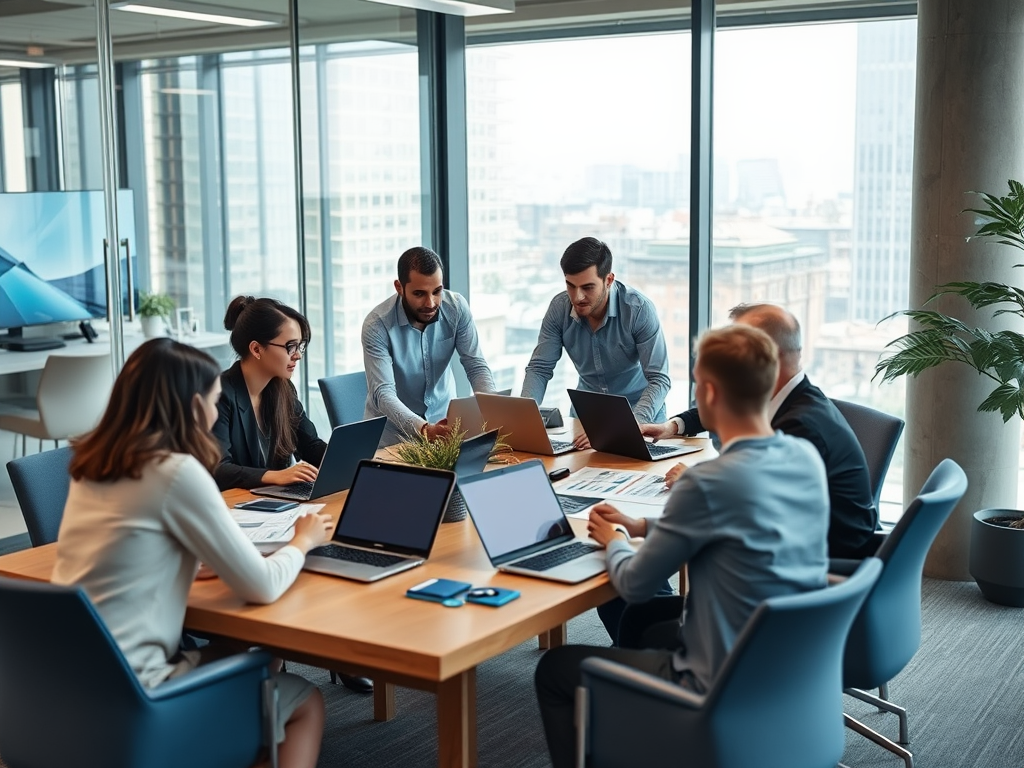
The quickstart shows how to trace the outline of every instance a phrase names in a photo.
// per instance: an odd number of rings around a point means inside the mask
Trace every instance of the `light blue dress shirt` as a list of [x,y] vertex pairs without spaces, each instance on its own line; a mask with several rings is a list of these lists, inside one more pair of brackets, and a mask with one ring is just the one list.
[[594,332],[587,320],[578,316],[566,292],[561,292],[552,299],[541,326],[538,342],[527,368],[521,395],[542,402],[548,381],[565,348],[580,377],[577,389],[626,396],[639,423],[655,423],[665,420],[664,402],[671,386],[665,341],[654,305],[646,296],[616,280],[609,291],[608,309],[600,327]]
[[825,588],[828,562],[826,541],[829,522],[828,487],[822,458],[809,441],[777,432],[772,437],[736,439],[724,447],[719,458],[689,467],[674,485],[661,517],[647,519],[647,535],[637,550],[617,537],[605,549],[609,576],[619,595],[629,603],[650,600],[664,580],[687,563],[690,586],[679,634],[684,651],[677,651],[674,663],[676,671],[691,670],[703,691],[708,690],[748,619],[760,603],[770,597]]
[[478,336],[468,303],[460,294],[444,289],[437,320],[419,331],[408,319],[399,294],[395,294],[372,310],[364,321],[361,336],[368,391],[364,414],[366,419],[384,415],[389,419],[379,445],[391,445],[417,433],[425,423],[435,423],[445,417],[450,400],[455,397],[455,380],[449,364],[457,351],[474,392],[491,392],[495,390],[491,372],[480,350]]

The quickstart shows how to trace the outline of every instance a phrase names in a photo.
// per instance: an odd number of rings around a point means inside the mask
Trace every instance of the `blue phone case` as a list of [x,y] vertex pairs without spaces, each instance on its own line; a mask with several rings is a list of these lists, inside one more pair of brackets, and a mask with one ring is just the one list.
[[406,592],[406,597],[438,602],[457,597],[473,587],[470,583],[445,579],[431,579],[427,581],[409,588]]
[[471,602],[494,607],[498,607],[507,603],[519,597],[520,591],[495,587],[491,587],[499,593],[493,596],[489,596],[475,597],[469,594],[465,598],[466,602]]

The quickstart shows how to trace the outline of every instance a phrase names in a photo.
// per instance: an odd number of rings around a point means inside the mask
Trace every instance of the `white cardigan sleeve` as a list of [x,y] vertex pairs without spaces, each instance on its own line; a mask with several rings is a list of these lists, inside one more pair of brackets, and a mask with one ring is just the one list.
[[257,603],[270,603],[278,599],[296,579],[304,562],[304,554],[295,547],[286,546],[265,558],[248,539],[231,516],[213,478],[195,458],[188,456],[182,462],[169,487],[163,507],[163,518],[169,532],[189,551],[214,570],[229,587],[246,601]]

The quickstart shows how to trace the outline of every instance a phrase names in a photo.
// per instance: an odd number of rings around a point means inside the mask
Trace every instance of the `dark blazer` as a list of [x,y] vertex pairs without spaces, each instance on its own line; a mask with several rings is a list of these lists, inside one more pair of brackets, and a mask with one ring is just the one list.
[[[829,557],[834,558],[861,558],[871,555],[876,545],[873,534],[878,525],[878,513],[873,504],[866,458],[848,423],[831,401],[805,377],[781,404],[770,425],[775,429],[808,440],[815,446],[825,463],[830,501],[830,523],[828,535]],[[683,434],[689,435],[704,431],[695,408],[677,416],[684,422]]]
[[[274,470],[286,468],[287,463],[273,462],[269,468],[261,457],[257,422],[239,363],[237,362],[221,375],[222,392],[218,405],[219,417],[212,431],[220,444],[222,452],[221,462],[213,474],[220,489],[240,488],[249,489],[263,485],[262,476],[268,468]],[[328,445],[317,436],[315,427],[306,415],[297,396],[294,402],[298,420],[296,458],[318,466],[321,462]]]

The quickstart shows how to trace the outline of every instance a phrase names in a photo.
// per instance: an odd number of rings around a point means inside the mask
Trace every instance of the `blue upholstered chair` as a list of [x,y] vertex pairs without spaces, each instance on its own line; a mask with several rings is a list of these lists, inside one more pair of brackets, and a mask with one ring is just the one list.
[[904,428],[904,421],[898,417],[855,403],[834,399],[833,403],[848,422],[858,441],[866,457],[874,506],[878,508],[883,484],[898,442]]
[[368,390],[365,373],[360,371],[319,379],[318,383],[324,400],[331,428],[363,420]]
[[834,768],[844,750],[841,684],[844,643],[855,615],[882,568],[877,558],[864,559],[852,577],[838,585],[807,593],[771,598],[760,605],[746,625],[707,695],[697,695],[667,681],[603,659],[587,659],[583,665],[583,682],[577,696],[581,765],[597,768],[752,768]]
[[[906,666],[919,648],[921,637],[921,581],[925,558],[938,532],[966,491],[967,479],[962,469],[952,459],[945,459],[933,471],[918,494],[875,555],[883,564],[882,573],[852,625],[844,659],[843,682],[845,693],[899,716],[899,745],[849,716],[845,716],[847,726],[902,758],[907,768],[913,767],[912,754],[900,744],[909,744],[906,710],[888,701],[885,686]],[[882,698],[866,692],[868,688],[881,688]]]
[[[256,763],[266,729],[273,726],[273,708],[263,706],[264,694],[276,694],[267,672],[268,653],[241,654],[205,665],[149,690],[144,689],[82,589],[0,578],[0,663],[0,753],[9,768],[182,768],[247,768]],[[276,762],[276,748],[270,758]]]
[[70,485],[70,476],[68,470],[72,452],[70,447],[63,447],[18,458],[7,463],[8,472],[27,527],[30,540],[33,547],[45,545],[56,541]]

